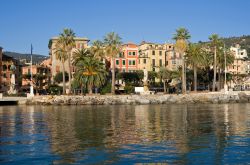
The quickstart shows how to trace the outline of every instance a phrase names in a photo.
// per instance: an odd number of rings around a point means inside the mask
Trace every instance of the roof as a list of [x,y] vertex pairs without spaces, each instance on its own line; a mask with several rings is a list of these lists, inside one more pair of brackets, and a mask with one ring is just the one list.
[[[77,41],[82,41],[83,40],[89,42],[90,40],[88,38],[84,37],[75,37],[74,39]],[[50,39],[54,40],[58,40],[60,38],[58,37],[53,37]]]

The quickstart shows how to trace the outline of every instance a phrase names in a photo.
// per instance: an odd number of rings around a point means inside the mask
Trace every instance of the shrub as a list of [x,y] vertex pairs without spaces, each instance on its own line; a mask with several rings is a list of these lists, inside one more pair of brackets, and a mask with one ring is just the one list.
[[111,83],[107,83],[106,85],[101,88],[100,93],[101,94],[111,93]]

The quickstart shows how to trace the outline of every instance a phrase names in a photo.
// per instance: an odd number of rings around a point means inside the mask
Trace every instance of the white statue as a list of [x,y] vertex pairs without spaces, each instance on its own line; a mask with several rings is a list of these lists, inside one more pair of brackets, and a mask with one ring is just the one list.
[[16,66],[12,64],[10,68],[11,72],[11,81],[10,88],[8,92],[8,94],[16,94],[17,92],[15,88],[15,74]]
[[144,88],[144,92],[147,91],[148,91],[148,72],[145,68],[143,69],[144,75],[143,82]]

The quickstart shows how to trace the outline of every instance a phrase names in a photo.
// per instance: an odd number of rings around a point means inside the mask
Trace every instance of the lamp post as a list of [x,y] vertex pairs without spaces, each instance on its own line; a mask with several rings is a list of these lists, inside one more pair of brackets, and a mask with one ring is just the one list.
[[31,43],[31,56],[30,69],[31,78],[30,79],[30,95],[28,96],[33,97],[34,96],[34,92],[32,78],[32,58],[33,48]]
[[224,72],[224,92],[227,93],[228,92],[228,88],[227,84],[226,80],[227,82],[226,75],[227,70],[226,65],[226,56],[225,43],[224,44],[224,60],[225,64],[223,65],[225,65]]

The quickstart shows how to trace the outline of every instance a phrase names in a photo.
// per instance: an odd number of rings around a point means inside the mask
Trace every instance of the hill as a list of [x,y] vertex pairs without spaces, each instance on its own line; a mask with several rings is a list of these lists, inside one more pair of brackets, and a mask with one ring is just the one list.
[[241,47],[242,48],[247,50],[248,56],[250,56],[250,35],[245,35],[238,37],[234,37],[222,38],[222,40],[226,43],[224,44],[228,47],[236,45],[234,44],[239,44]]
[[[7,51],[2,53],[8,56],[13,57],[13,58],[18,60],[22,63],[29,63],[31,58],[31,55],[29,54],[25,54],[13,52],[9,52]],[[44,60],[50,57],[48,56],[36,54],[33,54],[32,57],[32,63],[34,64],[38,64],[40,63]]]

